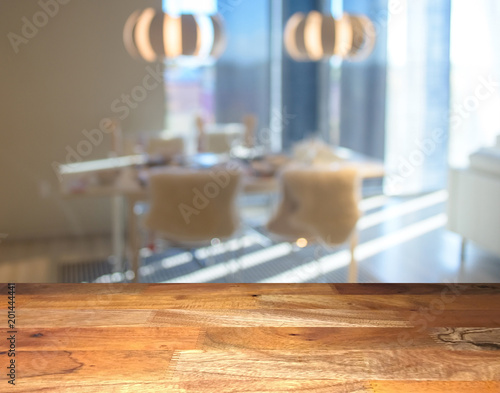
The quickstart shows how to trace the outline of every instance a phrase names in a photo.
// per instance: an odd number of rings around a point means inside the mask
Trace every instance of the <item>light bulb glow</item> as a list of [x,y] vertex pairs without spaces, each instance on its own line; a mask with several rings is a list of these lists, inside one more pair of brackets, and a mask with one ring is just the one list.
[[157,57],[149,39],[150,30],[152,21],[155,15],[155,10],[152,8],[148,8],[142,12],[138,19],[135,29],[135,42],[138,50],[141,56],[146,60],[150,62],[155,61]]
[[287,24],[285,28],[284,36],[285,42],[285,46],[287,50],[291,57],[297,60],[303,59],[304,55],[298,49],[296,37],[298,25],[300,24],[304,17],[304,14],[300,13],[295,13],[290,19]]
[[164,48],[166,57],[176,57],[182,55],[182,31],[181,16],[171,16],[166,14],[164,18],[164,25],[163,29],[164,39]]
[[305,248],[308,244],[308,243],[307,239],[303,238],[301,238],[296,241],[296,245],[300,248]]
[[304,37],[306,50],[308,55],[311,60],[320,60],[323,56],[324,50],[323,50],[321,29],[323,17],[320,13],[316,11],[311,11],[307,17],[305,22]]
[[203,15],[197,15],[196,17],[198,32],[198,38],[197,45],[196,54],[202,57],[209,57],[213,47],[214,41],[214,27],[211,21],[210,17]]

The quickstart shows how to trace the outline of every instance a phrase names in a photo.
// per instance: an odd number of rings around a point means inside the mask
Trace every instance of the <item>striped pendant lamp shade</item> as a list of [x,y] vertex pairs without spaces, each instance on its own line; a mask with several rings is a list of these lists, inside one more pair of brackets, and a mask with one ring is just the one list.
[[368,17],[361,15],[350,15],[349,17],[352,30],[352,46],[347,57],[348,60],[355,61],[360,61],[366,59],[372,52],[376,42],[376,33],[375,28],[372,22]]
[[152,62],[164,59],[171,59],[181,56],[219,57],[223,53],[226,43],[222,18],[218,15],[200,15],[184,14],[175,16],[150,8],[134,12],[127,21],[124,28],[124,43],[127,50],[133,57],[142,58],[148,62]]
[[375,43],[375,30],[371,20],[364,16],[351,15],[345,14],[337,20],[331,15],[326,15],[316,11],[313,11],[307,14],[297,13],[290,18],[286,25],[284,35],[285,46],[290,56],[297,61],[317,61],[335,56],[354,61],[364,60],[372,51]]

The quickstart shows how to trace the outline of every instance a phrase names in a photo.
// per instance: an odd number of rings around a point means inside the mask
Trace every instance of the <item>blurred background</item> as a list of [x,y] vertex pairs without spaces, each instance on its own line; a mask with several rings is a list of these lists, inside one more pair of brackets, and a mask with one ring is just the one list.
[[[383,173],[362,178],[357,259],[360,282],[440,282],[448,280],[475,282],[500,282],[500,164],[500,3],[495,0],[188,0],[2,0],[0,7],[0,82],[3,93],[0,98],[0,281],[65,282],[122,282],[136,280],[147,282],[341,282],[349,280],[349,246],[278,240],[269,234],[267,225],[282,200],[279,170],[273,167],[271,175],[276,183],[238,196],[235,202],[242,222],[228,240],[216,235],[207,244],[185,247],[158,239],[143,221],[150,208],[149,197],[134,199],[124,190],[131,181],[138,181],[160,152],[147,151],[151,140],[182,138],[184,157],[193,157],[197,167],[206,167],[198,153],[215,153],[201,158],[220,163],[221,157],[238,160],[244,172],[262,180],[262,168],[255,161],[269,165],[268,157],[298,157],[297,146],[314,153],[329,148],[335,162],[344,159],[377,166]],[[132,57],[124,44],[124,26],[135,11],[150,7],[168,14],[219,14],[223,21],[225,49],[219,57],[162,59],[149,62]],[[362,62],[330,56],[312,61],[296,61],[284,46],[286,24],[294,14],[316,11],[338,19],[344,14],[368,16],[375,34],[374,47]],[[243,154],[233,143],[226,152],[200,148],[200,134],[230,133],[227,126],[254,139]],[[99,171],[133,166],[130,180],[117,173],[120,188],[85,189],[91,169],[77,165],[93,162]],[[96,162],[116,157],[135,157],[130,161]],[[84,174],[84,180],[63,176],[74,173]],[[200,30],[202,34],[214,35],[214,30]]]

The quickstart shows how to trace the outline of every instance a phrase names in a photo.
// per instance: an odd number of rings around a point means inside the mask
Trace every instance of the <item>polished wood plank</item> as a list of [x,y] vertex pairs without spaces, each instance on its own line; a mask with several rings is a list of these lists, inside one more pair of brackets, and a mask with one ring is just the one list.
[[[219,326],[240,327],[280,326],[291,327],[299,326],[310,327],[338,327],[347,326],[370,327],[409,327],[413,326],[407,319],[408,313],[397,312],[390,310],[360,310],[356,311],[346,310],[307,309],[291,310],[268,310],[264,309],[242,310],[213,309],[203,310],[196,309],[188,310],[183,309],[147,310],[126,309],[121,310],[97,309],[63,310],[59,309],[51,310],[50,314],[42,312],[44,309],[26,309],[18,310],[18,327],[29,328],[58,326],[62,327],[85,326],[106,327],[111,326],[144,327],[177,327],[181,326],[200,327],[215,327]],[[491,320],[490,316],[482,319]],[[483,324],[479,326],[490,326]]]
[[408,320],[411,324],[411,325],[420,329],[426,329],[430,327],[462,327],[466,326],[471,327],[496,327],[500,326],[500,313],[496,309],[492,310],[479,310],[475,309],[465,310],[432,310],[428,309],[421,311],[412,311],[408,313]]
[[431,382],[427,381],[371,381],[369,392],[378,393],[398,393],[407,392],[430,393],[470,393],[474,392],[481,393],[496,393],[500,392],[500,382],[484,381],[477,381],[473,382],[467,381],[449,381],[445,382],[435,381]]
[[[336,327],[332,328],[304,327],[236,327],[218,328],[208,328],[204,331],[201,349],[206,350],[265,350],[284,349],[298,351],[325,350],[362,350],[367,348],[376,349],[392,349],[402,347],[397,340],[407,334],[411,336],[412,341],[407,347],[420,348],[439,347],[438,340],[426,332],[421,333],[412,328],[382,328]],[[440,333],[436,332],[436,336]]]
[[[201,328],[181,327],[183,328],[161,327],[140,328],[134,327],[60,327],[56,328],[21,329],[17,335],[18,341],[23,344],[17,351],[51,351],[55,350],[62,351],[111,351],[123,349],[125,342],[127,350],[144,350],[148,351],[161,350],[182,350],[197,349],[201,332]],[[0,352],[8,349],[6,340],[1,340],[0,345]],[[2,329],[0,332],[7,336],[6,329]]]
[[496,351],[449,351],[444,354],[442,349],[393,349],[373,350],[367,348],[363,350],[319,350],[306,353],[289,350],[203,351],[187,351],[180,353],[179,358],[175,365],[175,374],[181,379],[209,380],[213,378],[230,380],[234,378],[277,378],[346,380],[380,379],[399,380],[444,380],[451,381],[500,380],[500,365],[499,356]]
[[165,295],[178,296],[196,296],[219,295],[225,297],[229,297],[236,294],[240,296],[258,294],[271,294],[290,295],[294,294],[313,295],[325,295],[337,293],[335,289],[329,284],[250,284],[239,283],[227,284],[209,284],[205,283],[191,284],[127,284],[87,284],[83,285],[67,284],[37,284],[36,286],[28,284],[17,284],[17,291],[20,296],[30,295],[43,296],[59,296],[63,294],[67,295],[84,294],[88,296],[99,294],[144,294],[150,296],[161,296]]
[[318,309],[282,309],[228,310],[164,310],[156,312],[149,322],[155,326],[190,326],[213,327],[222,326],[245,327],[275,326],[284,327],[294,327],[298,326],[309,327],[338,327],[347,326],[370,327],[412,327],[411,323],[406,320],[407,314],[389,310],[341,310],[316,308]]
[[135,310],[166,309],[248,309],[255,309],[259,308],[259,301],[250,295],[229,297],[225,296],[212,295],[208,296],[190,296],[178,295],[150,296],[145,294],[127,295],[120,296],[112,295],[104,295],[88,297],[82,294],[73,296],[70,298],[59,298],[42,296],[38,298],[32,297],[28,298],[20,296],[20,301],[30,310],[46,308],[47,302],[50,302],[51,309],[58,310],[68,310],[91,307],[94,309],[105,310],[128,310],[133,303]]
[[[163,382],[169,382],[168,370],[174,353],[170,351],[114,351],[99,351],[97,356],[96,352],[86,351],[53,351],[19,352],[16,357],[18,363],[23,366],[19,368],[19,385],[63,386],[67,383],[73,384],[76,380],[81,384],[101,382],[112,383]],[[0,386],[4,386],[6,376],[0,376]]]
[[17,316],[17,328],[41,328],[64,327],[113,327],[117,326],[128,327],[150,327],[154,325],[151,322],[156,312],[152,310],[137,310],[133,309],[123,310],[106,310],[92,309],[90,303],[89,308],[70,310],[54,310],[50,309],[50,305],[44,309],[25,309],[18,305]]
[[275,379],[271,378],[261,379],[255,379],[231,380],[230,385],[226,381],[214,378],[209,380],[204,380],[202,384],[195,380],[181,380],[178,385],[180,391],[185,392],[210,393],[223,391],[224,392],[253,393],[284,393],[297,392],[308,393],[312,392],[317,393],[373,393],[368,382],[362,381],[334,381],[325,379],[313,380]]
[[288,295],[263,295],[258,298],[259,302],[258,307],[275,309],[280,308],[288,309],[301,308],[313,308],[359,310],[373,310],[389,308],[393,310],[416,310],[428,308],[433,305],[436,308],[446,308],[446,310],[470,310],[474,309],[493,310],[500,310],[500,294],[477,294],[473,295],[463,294],[460,295],[460,301],[456,301],[457,297],[450,293],[446,296],[425,294],[417,297],[413,295],[404,294],[398,295],[380,295],[376,294],[370,295],[327,295],[309,296],[300,294]]
[[214,379],[201,384],[196,380],[175,381],[171,383],[159,382],[153,382],[129,383],[125,382],[119,383],[114,382],[103,384],[92,382],[87,382],[83,385],[74,383],[66,382],[61,386],[43,382],[36,388],[32,388],[23,384],[15,387],[15,392],[29,393],[36,392],[49,392],[59,393],[63,392],[90,393],[100,392],[127,393],[133,392],[156,393],[184,393],[188,392],[199,393],[229,392],[248,393],[288,393],[292,392],[315,393],[374,393],[367,382],[361,381],[348,382],[344,381],[318,380],[297,380],[289,379],[285,380],[277,379],[232,380],[229,385],[227,381]]
[[285,295],[260,295],[250,294],[229,296],[218,294],[211,294],[207,295],[199,294],[184,295],[170,294],[168,292],[163,295],[135,294],[126,294],[120,295],[103,293],[98,295],[90,296],[83,294],[74,294],[70,298],[53,295],[31,296],[19,295],[18,299],[27,309],[44,309],[49,301],[51,309],[66,309],[85,308],[91,306],[96,309],[130,309],[130,304],[134,304],[134,309],[238,309],[327,309],[350,310],[381,310],[389,307],[393,310],[416,310],[425,309],[433,306],[437,309],[456,310],[500,310],[500,295],[461,295],[459,303],[456,299],[430,295],[423,295],[416,298],[410,295],[343,295],[309,295],[305,294]]
[[451,292],[458,295],[487,294],[498,294],[498,284],[466,284],[449,282],[451,283],[437,284],[391,284],[391,285],[375,283],[371,284],[329,284],[336,293],[346,295],[399,295],[403,294],[410,295],[438,295],[444,292],[447,293]]

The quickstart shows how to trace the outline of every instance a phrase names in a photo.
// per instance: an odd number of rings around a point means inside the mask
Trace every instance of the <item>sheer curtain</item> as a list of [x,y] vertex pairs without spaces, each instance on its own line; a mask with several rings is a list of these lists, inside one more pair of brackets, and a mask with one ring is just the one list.
[[[173,14],[189,13],[198,14],[212,14],[219,12],[224,19],[227,41],[227,47],[220,59],[206,59],[201,62],[197,59],[181,58],[166,63],[165,85],[167,100],[167,122],[169,131],[173,134],[181,132],[191,142],[195,140],[194,117],[200,114],[205,121],[222,123],[241,122],[246,114],[255,114],[259,120],[258,129],[267,129],[270,121],[270,47],[271,9],[269,0],[163,0],[163,10]],[[188,146],[192,151],[196,146]]]
[[466,0],[452,0],[451,51],[452,70],[451,75],[451,89],[452,93],[450,119],[450,149],[449,164],[454,167],[462,167],[467,165],[469,154],[484,146],[493,145],[496,137],[500,132],[500,2],[496,0],[477,0],[473,2]]
[[450,95],[449,77],[450,67],[450,0],[398,0],[399,6],[393,9],[390,15],[388,25],[388,74],[387,87],[385,159],[388,173],[385,183],[385,192],[391,194],[414,194],[446,187],[449,122],[448,118]]

